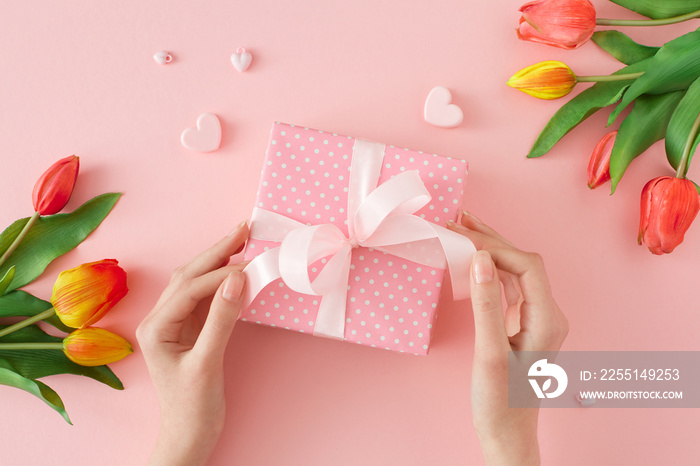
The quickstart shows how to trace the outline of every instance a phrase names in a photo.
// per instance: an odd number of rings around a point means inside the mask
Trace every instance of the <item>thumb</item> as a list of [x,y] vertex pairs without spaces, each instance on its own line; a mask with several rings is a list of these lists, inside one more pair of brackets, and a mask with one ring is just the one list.
[[235,271],[230,273],[219,287],[212,301],[208,315],[195,345],[201,351],[210,356],[223,358],[224,352],[230,336],[241,310],[245,284],[245,276],[243,272]]
[[475,359],[481,359],[487,356],[493,356],[501,353],[506,354],[510,347],[506,332],[501,299],[501,289],[497,271],[494,263],[487,251],[481,250],[474,254],[471,267],[471,296],[475,325]]

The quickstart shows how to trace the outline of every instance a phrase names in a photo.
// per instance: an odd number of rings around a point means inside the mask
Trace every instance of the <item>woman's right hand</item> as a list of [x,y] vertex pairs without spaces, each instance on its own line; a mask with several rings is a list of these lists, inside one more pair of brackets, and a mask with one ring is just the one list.
[[[488,465],[534,465],[540,462],[537,434],[538,408],[508,408],[508,356],[511,351],[558,351],[568,332],[568,322],[553,298],[542,258],[537,254],[523,252],[494,230],[465,211],[460,224],[449,222],[448,228],[469,238],[478,248],[471,265],[471,296],[475,326],[475,345],[472,372],[471,395],[473,421]],[[499,281],[503,283],[507,306],[504,312]],[[516,330],[507,332],[511,326]]]

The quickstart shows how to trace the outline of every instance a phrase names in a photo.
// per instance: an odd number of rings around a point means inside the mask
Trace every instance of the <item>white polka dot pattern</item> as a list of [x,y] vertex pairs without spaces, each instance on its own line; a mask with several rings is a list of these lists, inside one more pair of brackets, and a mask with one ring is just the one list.
[[[345,340],[364,345],[423,355],[428,352],[444,271],[412,262],[380,251],[366,248],[353,249],[347,299]],[[273,126],[256,202],[257,207],[279,213],[306,224],[333,223],[347,234],[347,189],[354,138],[278,123]],[[379,184],[404,171],[417,169],[432,198],[431,203],[415,214],[441,226],[448,220],[455,220],[460,208],[467,165],[465,161],[387,146]],[[291,290],[280,280],[268,285],[242,314],[240,319],[312,334],[321,297],[301,294]],[[280,244],[250,239],[244,258],[250,259]],[[311,277],[315,277],[327,259],[323,259],[312,266]]]

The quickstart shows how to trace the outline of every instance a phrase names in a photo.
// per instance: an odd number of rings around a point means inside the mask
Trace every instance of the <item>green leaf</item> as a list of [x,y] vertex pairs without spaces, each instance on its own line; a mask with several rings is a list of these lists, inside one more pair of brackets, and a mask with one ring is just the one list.
[[652,57],[648,59],[649,64],[645,73],[634,81],[624,95],[620,103],[610,116],[609,124],[635,99],[643,94],[660,94],[676,90],[685,89],[700,76],[700,31],[693,31],[667,43]]
[[668,18],[685,14],[700,10],[700,0],[611,0],[612,2],[650,18],[657,19]]
[[699,195],[700,195],[700,187],[697,183],[693,182],[694,186],[695,184],[696,190],[697,190]]
[[10,285],[14,277],[15,273],[15,266],[11,266],[7,271],[3,277],[0,281],[0,297],[2,296]]
[[[700,111],[700,77],[690,86],[685,96],[676,109],[669,123],[665,142],[667,159],[673,168],[677,170],[682,157],[686,142],[690,136],[691,129]],[[688,163],[688,167],[698,144],[700,141],[700,135],[695,140],[693,145]]]
[[63,403],[58,394],[45,384],[38,381],[32,380],[17,373],[8,361],[0,359],[0,384],[6,385],[24,390],[32,394],[42,400],[49,406],[60,414],[68,423],[72,425]]
[[630,65],[651,57],[659,50],[659,47],[644,46],[635,42],[626,35],[619,31],[613,30],[599,31],[593,34],[592,39],[596,44],[619,61],[628,65]]
[[[31,317],[52,307],[50,302],[42,300],[32,295],[21,290],[17,290],[0,297],[0,318],[14,316]],[[69,333],[75,330],[64,325],[56,315],[43,320],[64,332]]]
[[[123,385],[117,376],[106,365],[90,367],[82,366],[70,361],[60,349],[43,349],[41,350],[0,350],[0,358],[9,361],[19,374],[31,379],[36,379],[52,375],[63,374],[69,374],[85,376],[93,379],[119,390],[123,389]],[[6,343],[23,342],[61,342],[62,339],[47,334],[36,325],[30,325],[0,338],[0,342]]]
[[633,109],[621,125],[611,154],[610,165],[610,171],[612,187],[610,192],[614,193],[618,184],[631,162],[638,156],[648,149],[651,145],[665,137],[668,124],[674,111],[685,94],[685,91],[674,91],[674,92],[658,95],[643,95],[636,99]]
[[[22,287],[37,278],[54,259],[70,251],[82,242],[91,232],[95,230],[109,213],[120,196],[120,193],[108,193],[96,197],[90,200],[71,213],[40,217],[17,248],[0,267],[0,275],[4,274],[11,265],[17,265],[17,270],[14,281],[8,289],[10,291]],[[15,222],[0,235],[0,253],[7,250],[29,219],[23,218]]]
[[[627,87],[630,85],[631,81],[612,81],[610,82],[600,82],[585,90],[562,106],[549,121],[536,140],[528,156],[532,158],[541,156],[548,152],[559,140],[590,116],[600,109],[618,101]],[[650,59],[647,59],[626,67],[612,74],[624,74],[641,72],[645,71]]]

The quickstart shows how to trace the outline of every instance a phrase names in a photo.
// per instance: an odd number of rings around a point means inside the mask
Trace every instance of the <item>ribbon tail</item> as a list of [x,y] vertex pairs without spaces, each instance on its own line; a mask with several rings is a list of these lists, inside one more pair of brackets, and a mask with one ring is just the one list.
[[332,257],[314,281],[314,287],[322,291],[322,297],[319,307],[314,328],[314,335],[339,340],[344,340],[347,299],[347,292],[350,270],[352,248],[346,245]]
[[467,238],[457,233],[437,225],[432,225],[444,250],[453,291],[453,298],[456,300],[467,299],[470,295],[470,269],[472,258],[476,251],[474,244]]
[[243,302],[246,308],[250,305],[258,294],[270,283],[280,278],[279,263],[279,248],[275,248],[267,251],[254,258],[245,268],[243,272],[246,276],[246,281],[245,292]]

